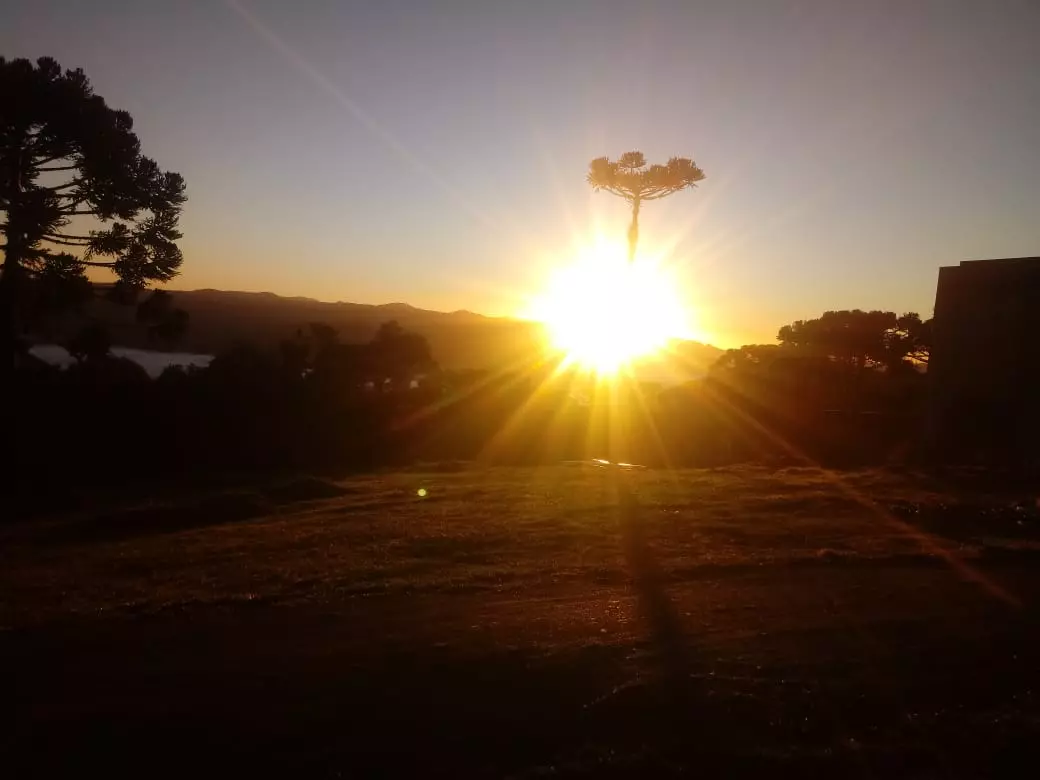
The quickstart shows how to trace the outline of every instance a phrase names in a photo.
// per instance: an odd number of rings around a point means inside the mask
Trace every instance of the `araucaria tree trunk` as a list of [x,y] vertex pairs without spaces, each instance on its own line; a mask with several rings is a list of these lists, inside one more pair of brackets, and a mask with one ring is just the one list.
[[630,263],[634,262],[635,258],[639,232],[638,221],[641,199],[637,197],[632,200],[632,218],[628,233],[628,239],[629,251],[628,258]]

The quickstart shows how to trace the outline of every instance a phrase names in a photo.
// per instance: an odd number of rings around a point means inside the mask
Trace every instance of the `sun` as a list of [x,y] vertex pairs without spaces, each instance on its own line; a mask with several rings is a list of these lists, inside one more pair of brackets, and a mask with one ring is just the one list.
[[686,337],[688,316],[678,296],[677,286],[660,262],[650,258],[628,262],[625,246],[605,241],[599,241],[578,254],[574,261],[558,268],[550,277],[543,293],[534,300],[528,316],[546,324],[554,346],[566,354],[567,361],[602,374],[612,374],[638,358],[651,355],[666,346],[670,339]]

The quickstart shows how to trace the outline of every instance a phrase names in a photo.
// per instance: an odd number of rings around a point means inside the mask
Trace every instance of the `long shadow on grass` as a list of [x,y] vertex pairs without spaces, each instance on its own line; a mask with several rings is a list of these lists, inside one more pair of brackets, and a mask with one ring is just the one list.
[[682,624],[675,606],[667,591],[668,576],[659,565],[655,554],[648,541],[639,502],[625,474],[619,473],[615,476],[618,501],[618,518],[624,554],[637,596],[639,609],[648,625],[650,633],[650,644],[657,657],[673,704],[695,704],[686,699],[693,693],[690,689],[691,682],[689,648],[684,639]]

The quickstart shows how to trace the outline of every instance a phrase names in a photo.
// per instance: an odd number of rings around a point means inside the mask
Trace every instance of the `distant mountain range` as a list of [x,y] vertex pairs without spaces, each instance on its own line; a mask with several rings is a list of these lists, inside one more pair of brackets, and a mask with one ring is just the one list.
[[[216,354],[242,342],[264,345],[276,344],[313,322],[323,322],[335,328],[343,342],[363,342],[371,338],[382,323],[395,319],[402,327],[422,334],[427,339],[438,363],[445,369],[492,369],[528,363],[544,351],[546,342],[545,327],[539,323],[509,318],[489,317],[467,311],[443,312],[420,309],[401,302],[377,305],[342,302],[330,303],[302,297],[284,297],[269,293],[253,293],[206,289],[190,291],[171,291],[174,305],[187,311],[191,320],[187,332],[174,348],[179,351]],[[677,341],[673,346],[677,359],[647,361],[645,374],[658,381],[679,381],[701,374],[722,353],[718,348],[693,341]],[[127,347],[149,347],[145,335],[136,328],[119,327],[114,340]]]

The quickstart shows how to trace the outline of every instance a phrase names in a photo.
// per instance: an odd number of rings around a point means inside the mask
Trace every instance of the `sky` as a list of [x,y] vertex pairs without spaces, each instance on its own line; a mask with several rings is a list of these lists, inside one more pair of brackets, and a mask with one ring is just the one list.
[[628,217],[624,201],[590,189],[584,180],[589,159],[639,149],[652,161],[691,156],[708,176],[697,188],[648,205],[640,217],[645,251],[664,256],[691,314],[690,332],[723,347],[774,341],[780,325],[841,307],[932,312],[937,268],[964,260],[1040,254],[1040,4],[1032,0],[638,0],[526,0],[520,3],[479,0],[91,0],[0,0],[0,53],[7,57],[53,56],[65,67],[82,67],[109,105],[131,112],[145,154],[186,177],[189,199],[182,218],[184,267],[173,289],[220,288],[372,303],[402,301],[424,308],[518,314],[552,271],[599,232],[623,241]]

